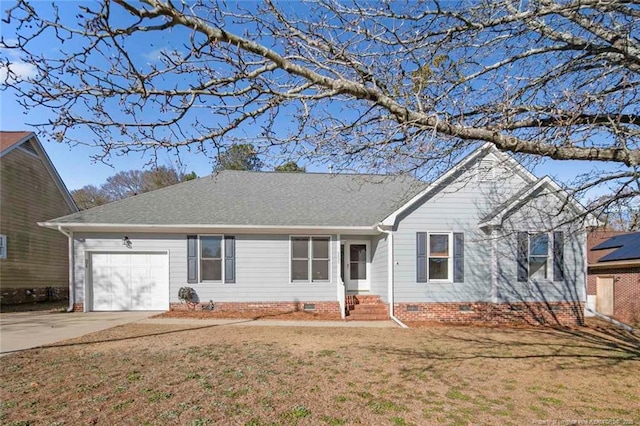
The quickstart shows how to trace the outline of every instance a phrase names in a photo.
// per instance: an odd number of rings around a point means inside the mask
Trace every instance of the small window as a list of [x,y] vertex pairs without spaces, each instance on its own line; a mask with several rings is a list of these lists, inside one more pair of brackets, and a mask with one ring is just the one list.
[[329,281],[330,273],[329,269],[330,259],[330,237],[291,237],[291,277],[292,281]]
[[200,277],[200,281],[222,281],[222,236],[200,236],[200,262],[201,268]]
[[428,276],[429,280],[443,280],[443,281],[451,279],[450,269],[451,263],[450,238],[450,234],[429,234],[428,251]]
[[549,235],[546,233],[540,233],[538,234],[530,235],[529,242],[529,277],[547,278],[547,268],[549,253]]
[[7,257],[7,240],[6,235],[0,235],[0,259],[6,259]]

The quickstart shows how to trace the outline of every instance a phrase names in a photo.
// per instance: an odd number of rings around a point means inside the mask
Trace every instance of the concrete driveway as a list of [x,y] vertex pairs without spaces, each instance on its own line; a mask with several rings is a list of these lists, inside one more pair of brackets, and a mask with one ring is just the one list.
[[158,313],[145,311],[146,312],[102,312],[80,313],[23,312],[19,313],[0,313],[0,354],[4,354],[37,347],[80,336],[120,325],[142,320]]

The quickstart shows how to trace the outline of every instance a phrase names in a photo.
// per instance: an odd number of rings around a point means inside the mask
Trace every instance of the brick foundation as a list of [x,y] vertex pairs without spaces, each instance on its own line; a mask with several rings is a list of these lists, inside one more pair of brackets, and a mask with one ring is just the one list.
[[[272,313],[286,313],[300,311],[305,311],[326,314],[340,314],[340,307],[339,302],[323,301],[319,302],[309,301],[304,302],[214,302],[212,312],[249,312]],[[184,303],[170,303],[170,310],[194,310],[199,311],[208,308],[209,303],[188,304]],[[309,304],[315,305],[313,310],[305,310],[304,307]]]
[[69,294],[68,287],[39,287],[37,288],[2,288],[0,292],[0,304],[5,305],[22,304],[26,303],[41,302],[68,300]]
[[620,321],[632,324],[640,324],[640,267],[627,267],[625,268],[612,268],[608,269],[598,268],[589,268],[588,275],[588,286],[587,295],[597,295],[597,277],[614,277],[614,312],[612,317]]
[[83,312],[84,310],[84,308],[83,303],[74,303],[73,306],[73,312]]
[[402,321],[421,321],[464,324],[469,323],[501,324],[514,323],[559,325],[568,326],[583,325],[584,303],[561,302],[553,303],[473,303],[394,303],[394,315]]

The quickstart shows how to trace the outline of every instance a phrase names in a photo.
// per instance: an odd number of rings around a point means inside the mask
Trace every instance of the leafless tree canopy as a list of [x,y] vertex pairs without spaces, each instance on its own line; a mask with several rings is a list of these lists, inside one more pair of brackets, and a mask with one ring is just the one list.
[[70,192],[79,209],[84,210],[136,195],[152,191],[179,183],[197,178],[197,176],[194,172],[186,173],[181,169],[175,166],[160,166],[150,170],[135,170],[121,171],[107,178],[105,183],[98,187],[94,185],[88,185]]
[[[60,13],[40,2],[21,1],[6,12],[6,21],[17,28],[17,40],[3,40],[3,45],[21,53],[23,60],[37,67],[37,77],[24,81],[11,77],[11,66],[4,83],[18,91],[25,106],[49,108],[55,115],[48,128],[60,140],[73,140],[75,128],[90,128],[104,155],[158,149],[196,149],[214,157],[216,150],[249,138],[262,151],[285,158],[304,157],[333,162],[339,168],[364,168],[384,171],[429,170],[436,174],[478,142],[491,142],[502,150],[545,158],[592,161],[597,166],[581,179],[581,190],[600,185],[611,189],[614,199],[638,200],[640,152],[639,82],[640,78],[640,6],[625,0],[524,1],[516,0],[460,2],[413,1],[365,2],[321,1],[305,3],[247,3],[114,0],[90,6],[77,5],[76,14]],[[42,53],[42,40],[60,47],[56,54]],[[152,61],[138,52],[158,52],[159,60]]]

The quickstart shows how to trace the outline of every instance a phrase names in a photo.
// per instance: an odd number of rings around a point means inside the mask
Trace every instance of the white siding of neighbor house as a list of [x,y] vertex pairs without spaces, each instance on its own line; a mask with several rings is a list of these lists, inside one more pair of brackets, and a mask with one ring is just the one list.
[[74,237],[76,302],[81,303],[85,301],[84,289],[87,276],[85,269],[85,261],[87,251],[169,251],[170,302],[178,302],[178,291],[180,287],[189,286],[195,289],[200,301],[230,302],[311,301],[336,301],[337,247],[335,243],[335,235],[332,235],[330,270],[330,282],[290,282],[290,235],[254,235],[232,234],[236,239],[236,283],[187,283],[187,241],[186,234],[127,234],[131,242],[131,250],[122,245],[123,233],[76,233]]
[[[484,158],[494,161],[495,177],[492,182],[478,181],[475,176],[479,159],[455,176],[441,188],[427,196],[399,218],[394,235],[394,302],[458,302],[491,301],[491,242],[487,234],[478,227],[479,220],[527,184],[524,179],[514,173],[509,164],[502,163],[492,153]],[[418,283],[416,275],[416,232],[463,232],[465,237],[464,254],[464,283],[438,283],[432,282]]]

